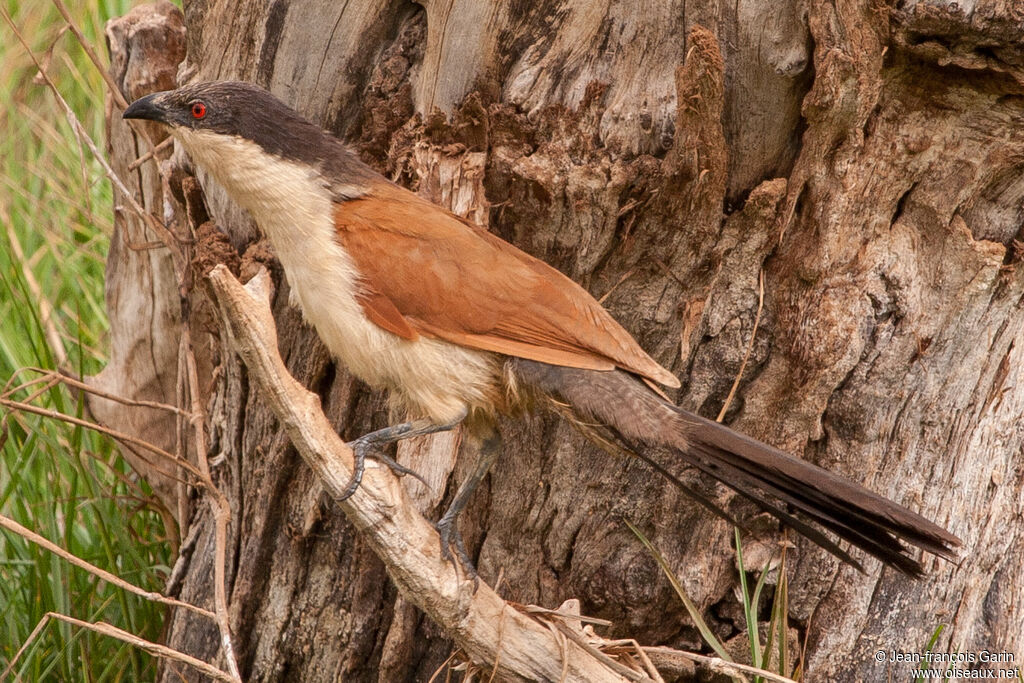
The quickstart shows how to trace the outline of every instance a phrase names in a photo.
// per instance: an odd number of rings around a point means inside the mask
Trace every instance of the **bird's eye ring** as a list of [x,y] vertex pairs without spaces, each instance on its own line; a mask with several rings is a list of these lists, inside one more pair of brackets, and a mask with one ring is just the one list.
[[202,119],[206,114],[206,107],[204,103],[200,102],[194,102],[191,106],[191,113],[194,119]]

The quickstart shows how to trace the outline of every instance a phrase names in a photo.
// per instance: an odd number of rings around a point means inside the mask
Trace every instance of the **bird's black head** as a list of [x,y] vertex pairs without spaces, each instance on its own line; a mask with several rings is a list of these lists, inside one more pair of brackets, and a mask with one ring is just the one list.
[[310,163],[315,163],[336,152],[335,147],[340,143],[261,87],[249,83],[225,81],[190,84],[176,90],[155,93],[136,100],[123,112],[123,118],[152,120],[169,126],[174,133],[207,132],[244,139],[255,143],[269,153],[283,158]]

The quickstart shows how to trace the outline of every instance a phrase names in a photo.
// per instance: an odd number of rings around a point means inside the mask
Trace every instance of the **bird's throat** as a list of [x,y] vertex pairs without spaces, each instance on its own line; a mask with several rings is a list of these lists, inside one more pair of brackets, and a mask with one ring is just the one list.
[[223,135],[209,131],[182,128],[175,130],[175,135],[196,165],[207,171],[227,192],[233,200],[249,211],[275,244],[278,236],[269,233],[282,223],[298,224],[304,215],[314,214],[319,216],[329,212],[331,198],[327,186],[316,169],[268,153],[255,143],[239,137]]

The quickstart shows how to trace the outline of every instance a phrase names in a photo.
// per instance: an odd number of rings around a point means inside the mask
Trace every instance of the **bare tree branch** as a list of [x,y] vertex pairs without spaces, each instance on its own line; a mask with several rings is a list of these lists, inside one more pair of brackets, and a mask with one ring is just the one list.
[[[489,670],[497,663],[499,680],[625,681],[574,643],[562,643],[548,628],[503,600],[483,581],[474,590],[474,581],[441,557],[439,537],[433,526],[421,516],[396,477],[384,468],[368,466],[362,485],[353,496],[339,505],[383,562],[402,595],[426,613],[475,663]],[[268,304],[269,276],[264,269],[244,287],[220,264],[209,275],[224,322],[236,351],[301,456],[319,477],[327,491],[336,498],[345,490],[353,467],[353,454],[334,431],[322,411],[318,397],[304,388],[288,373],[277,351],[275,324]]]

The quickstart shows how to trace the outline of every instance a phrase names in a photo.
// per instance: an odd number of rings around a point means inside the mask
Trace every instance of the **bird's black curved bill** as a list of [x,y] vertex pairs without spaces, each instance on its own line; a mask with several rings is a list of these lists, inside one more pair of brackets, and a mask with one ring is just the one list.
[[164,122],[166,111],[155,100],[159,93],[155,93],[138,99],[129,105],[122,115],[123,119],[143,119]]

